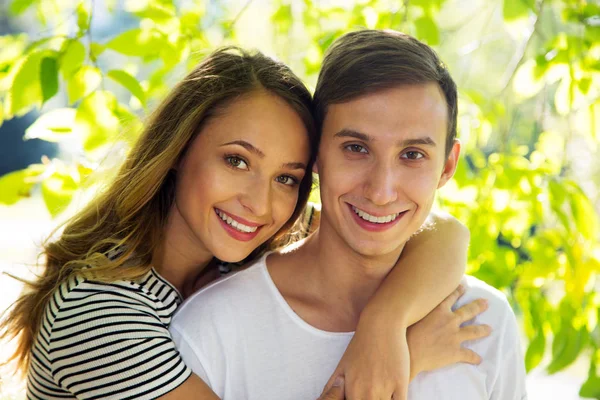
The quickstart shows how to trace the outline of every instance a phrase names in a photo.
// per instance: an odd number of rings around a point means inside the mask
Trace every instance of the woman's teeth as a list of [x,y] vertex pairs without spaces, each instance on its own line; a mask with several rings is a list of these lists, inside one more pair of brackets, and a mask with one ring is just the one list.
[[354,206],[352,206],[352,210],[361,218],[369,222],[382,224],[384,223],[388,223],[395,220],[401,213],[397,213],[386,216],[379,217],[371,215],[359,209]]
[[219,210],[216,210],[217,215],[225,222],[237,230],[241,232],[248,233],[252,233],[256,231],[258,227],[253,227],[247,226],[238,222],[234,220],[229,216],[223,212]]

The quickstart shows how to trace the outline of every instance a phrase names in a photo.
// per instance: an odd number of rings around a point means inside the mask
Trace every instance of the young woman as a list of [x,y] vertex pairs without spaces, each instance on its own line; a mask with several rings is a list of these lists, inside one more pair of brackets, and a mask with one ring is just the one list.
[[[267,57],[232,48],[215,51],[176,86],[154,113],[116,178],[105,191],[68,222],[58,238],[45,244],[46,268],[37,281],[31,282],[1,324],[4,337],[19,337],[15,358],[28,374],[28,399],[152,399],[215,398],[209,388],[184,365],[167,331],[175,308],[195,289],[219,275],[215,259],[229,262],[248,260],[290,241],[290,229],[304,210],[312,184],[310,171],[318,148],[318,135],[313,125],[311,95],[302,83],[286,66]],[[372,302],[338,371],[349,379],[363,375],[365,387],[389,386],[389,381],[402,384],[408,375],[407,327],[421,319],[458,285],[462,275],[468,237],[464,228],[453,220],[438,218],[437,228],[417,235]],[[448,363],[460,361],[478,362],[461,354],[459,345],[434,347]],[[462,338],[458,323],[446,332],[454,338]],[[447,315],[434,321],[447,321],[452,313],[447,306]]]

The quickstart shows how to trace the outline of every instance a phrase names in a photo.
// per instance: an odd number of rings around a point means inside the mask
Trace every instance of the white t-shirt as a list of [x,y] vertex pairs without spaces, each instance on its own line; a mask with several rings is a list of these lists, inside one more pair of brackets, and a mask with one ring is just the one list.
[[[190,297],[177,311],[170,328],[171,334],[187,366],[204,380],[224,400],[250,399],[265,400],[282,398],[304,400],[318,398],[353,336],[353,332],[341,333],[323,331],[310,325],[295,314],[276,287],[269,274],[263,257],[255,265],[212,284]],[[484,399],[511,400],[526,400],[525,373],[515,317],[505,297],[501,292],[474,278],[468,277],[466,281],[467,290],[458,303],[457,307],[480,297],[488,299],[489,309],[474,322],[489,324],[493,329],[491,336],[485,339],[465,343],[466,347],[471,348],[483,357],[483,363],[478,366],[459,364],[418,375],[409,387],[409,399],[414,400],[480,400]]]

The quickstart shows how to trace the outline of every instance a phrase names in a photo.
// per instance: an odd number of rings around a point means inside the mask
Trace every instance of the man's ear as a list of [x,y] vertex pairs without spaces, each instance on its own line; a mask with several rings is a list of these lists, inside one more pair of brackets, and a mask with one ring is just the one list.
[[460,154],[461,146],[460,140],[454,138],[454,142],[451,150],[445,163],[440,180],[438,184],[438,189],[444,186],[452,177],[455,173],[459,158]]

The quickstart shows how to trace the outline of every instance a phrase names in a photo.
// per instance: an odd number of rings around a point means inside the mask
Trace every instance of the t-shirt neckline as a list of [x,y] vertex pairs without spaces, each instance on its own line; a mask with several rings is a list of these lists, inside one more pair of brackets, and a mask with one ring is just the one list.
[[353,336],[355,332],[354,331],[348,332],[333,332],[320,329],[308,323],[295,312],[281,293],[274,282],[268,270],[266,260],[269,255],[273,253],[273,250],[264,254],[261,258],[258,266],[260,269],[267,285],[271,291],[275,299],[284,312],[298,325],[303,329],[320,336],[328,337]]

